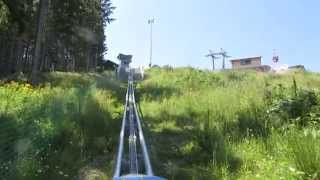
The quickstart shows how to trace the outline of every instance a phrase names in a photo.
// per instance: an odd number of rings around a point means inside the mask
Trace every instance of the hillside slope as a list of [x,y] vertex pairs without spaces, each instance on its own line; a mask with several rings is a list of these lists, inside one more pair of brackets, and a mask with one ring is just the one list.
[[78,73],[58,73],[42,74],[42,82],[40,86],[34,87],[24,82],[0,82],[0,179],[42,180],[46,179],[50,180],[89,179],[90,176],[97,177],[101,179],[109,179],[112,175],[113,167],[113,162],[117,150],[118,140],[122,116],[123,104],[125,98],[126,84],[122,84],[115,80],[113,73],[96,74]]
[[[165,68],[154,68],[146,72],[146,79],[136,85],[137,100],[143,123],[146,139],[155,173],[170,179],[310,179],[319,179],[320,163],[320,101],[319,96],[320,74],[298,72],[280,75],[251,72],[225,72],[215,73],[186,68],[177,69]],[[106,72],[102,74],[54,73],[43,74],[41,86],[35,87],[23,82],[0,82],[0,176],[9,179],[37,180],[44,179],[88,179],[96,177],[100,179],[111,179],[117,148],[126,90],[126,84],[116,80],[114,74]]]
[[168,68],[162,69],[155,68],[147,72],[147,79],[138,85],[138,89],[140,106],[145,124],[148,130],[152,160],[157,173],[171,179],[293,179],[308,178],[320,179],[320,109],[319,102],[320,74],[296,72],[280,75],[251,72],[223,72],[215,73],[197,70],[189,68],[175,69]]

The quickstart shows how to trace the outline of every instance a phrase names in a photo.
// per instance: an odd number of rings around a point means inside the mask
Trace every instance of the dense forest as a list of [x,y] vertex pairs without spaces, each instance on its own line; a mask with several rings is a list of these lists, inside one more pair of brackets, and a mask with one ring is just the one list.
[[39,72],[60,71],[95,71],[97,67],[102,61],[107,49],[105,42],[105,38],[104,30],[108,24],[114,20],[111,16],[115,8],[109,0],[70,0],[66,1],[34,0],[0,0],[0,76],[28,74],[33,82],[37,82],[37,75]]

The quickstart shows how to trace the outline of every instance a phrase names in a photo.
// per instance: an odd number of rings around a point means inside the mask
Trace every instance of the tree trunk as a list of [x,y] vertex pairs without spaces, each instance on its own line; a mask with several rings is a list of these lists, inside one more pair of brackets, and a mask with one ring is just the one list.
[[97,63],[98,60],[96,59],[98,58],[97,53],[97,46],[94,46],[92,52],[92,56],[91,54],[92,58],[92,71],[95,72],[96,71]]
[[14,52],[16,45],[16,41],[13,39],[11,40],[9,56],[8,60],[9,59],[7,72],[8,74],[12,74],[14,72],[15,62],[14,64],[15,57]]
[[57,54],[56,59],[55,70],[58,71],[62,71],[64,68],[64,43],[59,40],[58,39],[57,46]]
[[34,45],[33,43],[29,41],[28,44],[28,54],[26,58],[24,67],[24,71],[28,72],[28,73],[32,71],[32,63],[34,52]]
[[6,51],[7,53],[5,46],[4,36],[2,34],[1,32],[0,37],[0,78],[2,74],[3,75],[5,71],[7,63],[6,60]]
[[19,74],[21,73],[23,68],[22,65],[23,67],[23,63],[24,47],[24,39],[23,37],[19,37],[17,38],[16,51],[16,56],[15,58],[16,66],[15,70],[16,69],[15,73]]
[[26,70],[27,63],[29,54],[29,44],[27,43],[25,50],[24,55],[22,59],[22,72],[25,72]]
[[38,19],[37,28],[36,38],[35,47],[35,54],[34,56],[32,69],[31,78],[32,83],[35,84],[37,83],[37,79],[38,69],[39,63],[41,59],[41,46],[42,46],[44,42],[45,32],[45,25],[46,19],[48,12],[49,4],[49,0],[40,0],[39,7]]

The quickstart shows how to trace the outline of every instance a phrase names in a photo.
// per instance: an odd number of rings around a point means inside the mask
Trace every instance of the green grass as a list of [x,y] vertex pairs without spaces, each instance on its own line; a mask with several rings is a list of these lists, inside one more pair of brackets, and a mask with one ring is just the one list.
[[[279,75],[249,71],[233,72],[232,71],[215,73],[188,68],[153,68],[146,73],[147,78],[136,86],[137,100],[143,123],[144,131],[155,173],[170,179],[182,180],[236,179],[319,179],[320,161],[320,74],[305,72],[295,72]],[[125,98],[126,85],[117,81],[113,73],[107,72],[100,74],[58,73],[41,74],[41,84],[36,87],[30,86],[23,77],[13,83],[7,80],[0,81],[0,176],[9,179],[70,179],[74,178],[87,179],[108,179],[112,177]]]
[[312,129],[310,130],[309,128],[309,130],[302,132],[304,133],[298,132],[296,132],[291,138],[289,142],[289,146],[290,146],[292,152],[292,156],[295,162],[296,167],[301,171],[304,176],[305,174],[307,178],[314,179],[320,179],[320,143],[319,132],[316,131]]
[[[296,155],[307,153],[311,156],[318,156],[319,140],[312,140],[313,146],[304,146],[303,140],[295,137],[291,132],[301,132],[312,128],[319,129],[319,91],[320,75],[313,73],[295,72],[279,75],[247,71],[237,72],[223,72],[215,73],[188,68],[173,69],[167,68],[163,69],[154,68],[147,72],[147,79],[138,85],[139,105],[141,109],[151,146],[151,155],[158,174],[174,179],[298,179],[319,178],[318,173],[320,167],[316,158],[311,162],[300,160]],[[293,144],[290,139],[296,139],[298,147],[296,151],[292,151]],[[318,134],[319,139],[319,131],[314,131]]]
[[97,74],[57,73],[44,74],[42,78],[43,83],[37,88],[23,82],[10,82],[0,86],[0,127],[1,131],[0,136],[0,176],[4,178],[13,179],[70,179],[78,176],[91,177],[90,172],[103,172],[100,179],[106,179],[106,177],[111,177],[114,155],[116,152],[120,124],[123,108],[123,101],[126,89],[126,86],[119,83],[111,73]]

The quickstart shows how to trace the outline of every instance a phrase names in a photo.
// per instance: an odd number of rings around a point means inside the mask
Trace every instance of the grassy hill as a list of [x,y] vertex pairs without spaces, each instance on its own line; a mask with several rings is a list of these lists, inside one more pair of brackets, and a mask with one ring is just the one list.
[[171,179],[299,179],[305,178],[320,179],[320,109],[319,102],[320,74],[296,72],[281,75],[252,72],[224,72],[214,73],[186,68],[180,69],[165,68],[167,69],[153,69],[147,73],[147,79],[139,84],[137,90],[140,95],[140,106],[151,141],[151,152],[157,172]]
[[126,89],[126,85],[122,84],[115,80],[113,73],[95,74],[61,73],[42,74],[42,82],[38,87],[34,87],[22,81],[18,82],[1,82],[0,88],[0,177],[8,179],[34,180],[51,179],[81,179],[86,179],[91,176],[98,176],[102,179],[109,179],[113,171],[112,162],[116,153],[121,122]]
[[[251,72],[220,72],[215,73],[187,68],[176,69],[166,68],[153,68],[146,73],[146,79],[138,83],[136,89],[138,105],[143,121],[146,140],[148,145],[155,174],[172,179],[311,179],[320,179],[320,75],[315,73],[295,72],[280,75]],[[100,74],[53,73],[43,75],[41,84],[35,88],[23,81],[0,82],[0,176],[9,179],[71,179],[75,177],[82,179],[97,177],[108,180],[112,176],[114,161],[116,153],[126,89],[126,84],[118,82],[112,72]]]

